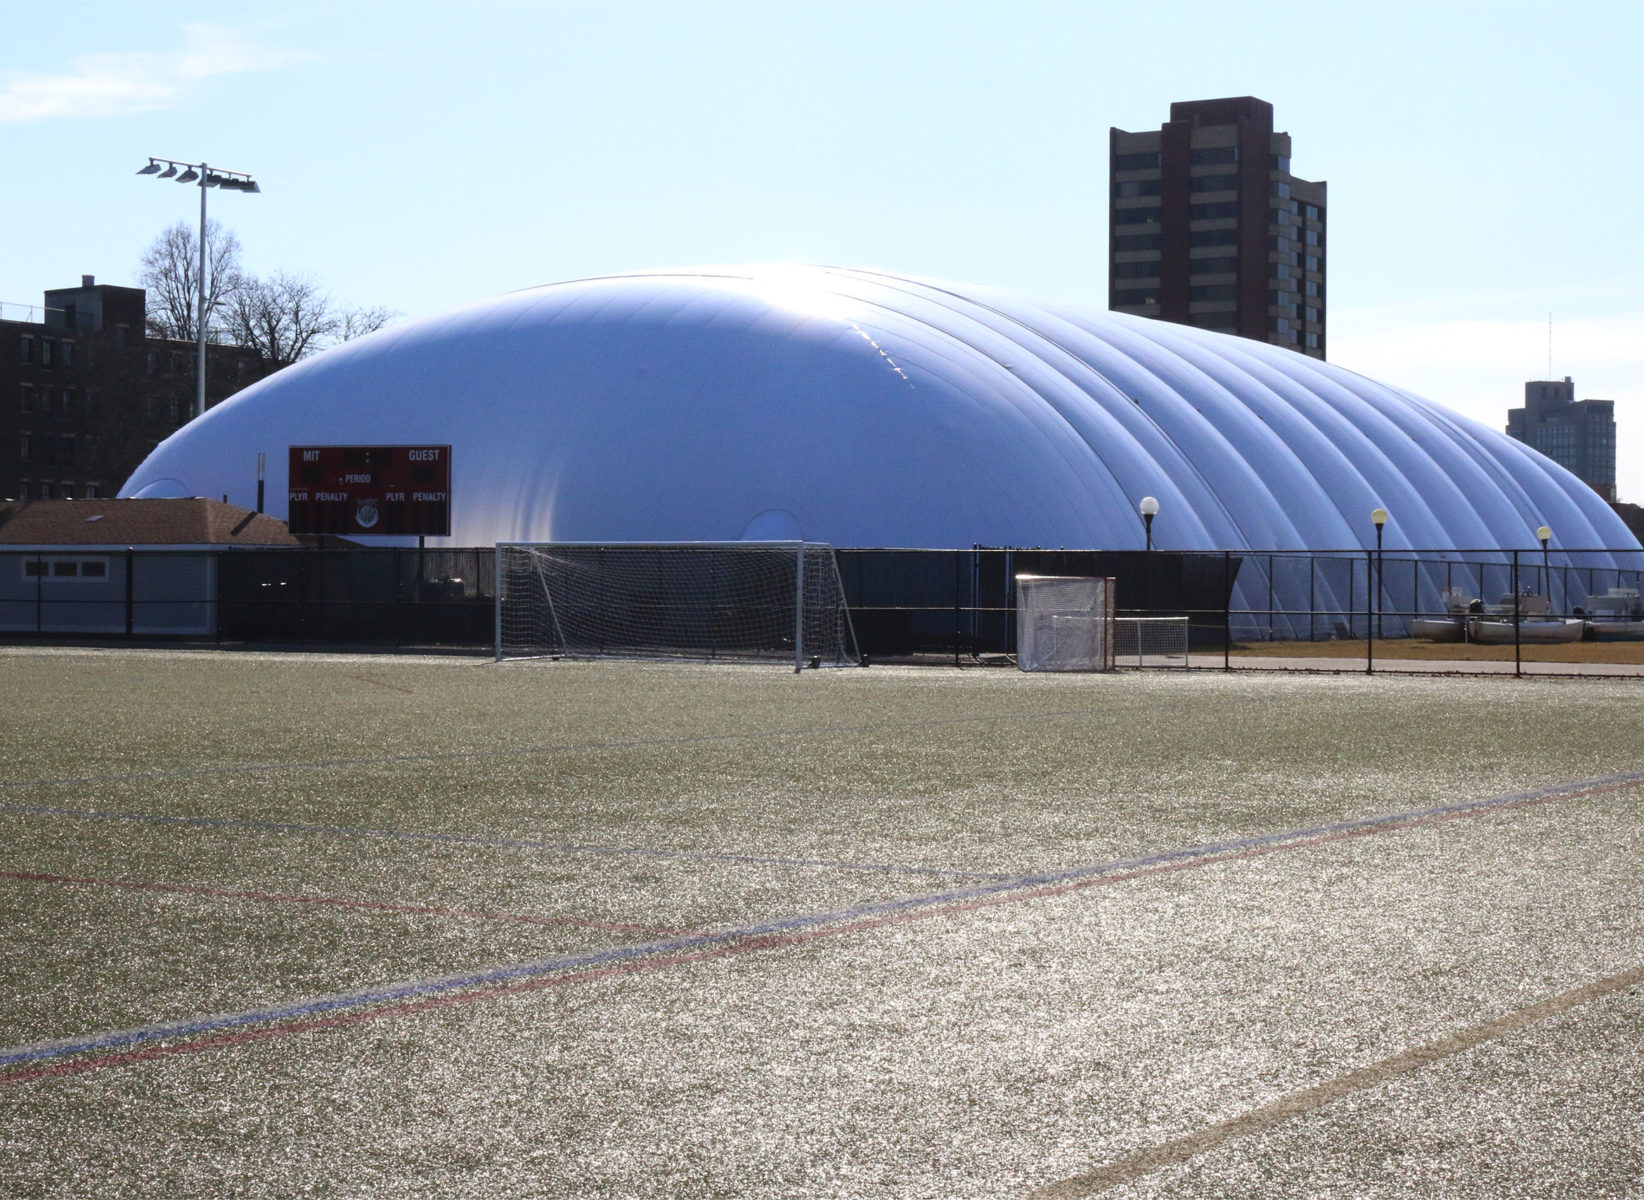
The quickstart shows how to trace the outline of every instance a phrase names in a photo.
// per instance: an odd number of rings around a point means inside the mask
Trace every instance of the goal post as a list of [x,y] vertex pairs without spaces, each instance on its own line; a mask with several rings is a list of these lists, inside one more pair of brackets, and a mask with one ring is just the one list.
[[1085,577],[1017,575],[1017,666],[1024,671],[1108,671],[1114,669],[1114,580],[1109,577]]
[[854,664],[860,660],[833,548],[827,544],[796,542],[554,543],[499,543],[496,547],[496,660],[542,657],[599,657],[792,662],[796,671],[808,665]]

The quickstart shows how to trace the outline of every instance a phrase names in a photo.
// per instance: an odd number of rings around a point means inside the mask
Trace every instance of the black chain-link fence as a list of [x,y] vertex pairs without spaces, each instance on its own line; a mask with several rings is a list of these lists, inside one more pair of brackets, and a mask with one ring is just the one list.
[[[1006,662],[1015,651],[1016,575],[1098,575],[1116,578],[1119,615],[1186,618],[1194,666],[1235,668],[1250,665],[1303,667],[1302,659],[1335,660],[1341,669],[1380,669],[1400,658],[1457,662],[1511,654],[1512,664],[1604,661],[1644,661],[1644,554],[1637,550],[1468,550],[1285,552],[1088,551],[975,547],[961,550],[838,549],[838,566],[860,651],[872,661]],[[41,638],[177,639],[235,644],[492,647],[496,636],[493,549],[64,550],[0,552],[0,634]]]

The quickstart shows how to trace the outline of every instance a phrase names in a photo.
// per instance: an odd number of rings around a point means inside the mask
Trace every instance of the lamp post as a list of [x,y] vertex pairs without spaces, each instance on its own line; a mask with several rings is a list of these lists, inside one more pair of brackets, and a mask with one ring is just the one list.
[[1151,532],[1152,523],[1160,508],[1159,501],[1154,497],[1150,495],[1142,498],[1137,507],[1144,522],[1144,526],[1146,542],[1146,550],[1151,551],[1153,547]]
[[207,189],[213,187],[258,194],[261,189],[248,173],[209,169],[206,163],[193,164],[162,158],[150,157],[148,163],[136,173],[184,183],[197,182],[200,190],[200,206],[197,331],[197,356],[195,417],[203,416],[206,406],[206,345],[207,299],[206,281],[207,263],[206,238]]
[[1549,616],[1554,615],[1551,603],[1551,584],[1549,554],[1548,548],[1552,532],[1549,526],[1544,524],[1536,529],[1536,535],[1541,544],[1543,555],[1544,578],[1549,608]]
[[1373,616],[1372,623],[1367,640],[1367,673],[1373,672],[1373,649],[1380,622],[1381,608],[1381,592],[1383,580],[1383,569],[1382,556],[1384,527],[1389,518],[1387,510],[1378,506],[1370,513],[1376,532],[1375,569],[1373,586],[1374,590],[1372,602],[1370,606]]

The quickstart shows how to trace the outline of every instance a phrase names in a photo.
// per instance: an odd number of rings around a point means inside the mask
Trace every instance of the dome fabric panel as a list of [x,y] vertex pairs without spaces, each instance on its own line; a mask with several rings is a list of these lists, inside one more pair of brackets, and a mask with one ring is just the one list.
[[1183,550],[1337,550],[1373,546],[1372,507],[1388,508],[1387,548],[1536,549],[1535,527],[1552,525],[1558,546],[1636,550],[1639,543],[1592,489],[1525,445],[1422,399],[1276,346],[1147,319],[1038,303],[1008,293],[865,270],[787,267],[712,268],[602,277],[535,288],[384,330],[300,363],[250,387],[174,434],[128,480],[120,495],[208,495],[253,502],[258,452],[268,454],[268,511],[283,517],[289,445],[452,444],[453,546],[552,540],[729,540],[775,524],[809,539],[844,546],[956,547],[983,544],[1141,549],[1144,536],[1136,501],[1156,495],[1155,546]]

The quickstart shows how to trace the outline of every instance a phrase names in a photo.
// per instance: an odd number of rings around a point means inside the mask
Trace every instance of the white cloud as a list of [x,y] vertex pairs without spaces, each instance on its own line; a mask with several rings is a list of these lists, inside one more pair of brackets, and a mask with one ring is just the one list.
[[181,104],[194,84],[216,76],[273,68],[291,60],[291,55],[283,50],[252,45],[236,32],[215,26],[199,24],[184,27],[184,47],[176,51],[92,54],[79,58],[68,73],[13,75],[0,90],[0,123],[20,123],[64,118],[113,116],[169,108]]

